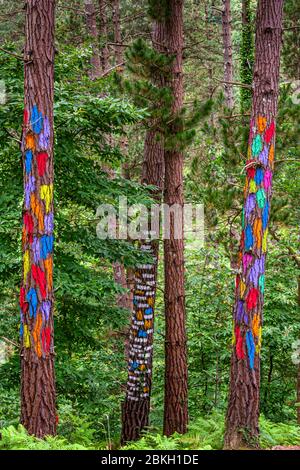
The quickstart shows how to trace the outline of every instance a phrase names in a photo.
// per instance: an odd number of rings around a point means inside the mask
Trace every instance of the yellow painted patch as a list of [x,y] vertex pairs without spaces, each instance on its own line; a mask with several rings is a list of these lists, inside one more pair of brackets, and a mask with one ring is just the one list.
[[49,185],[42,185],[40,188],[40,196],[43,201],[44,199],[46,210],[47,214],[48,213],[50,209],[53,197],[53,185],[51,184]]
[[249,189],[249,193],[256,193],[257,189],[257,187],[255,182],[252,178],[250,181]]
[[30,260],[30,255],[29,250],[26,250],[24,254],[23,262],[24,280],[24,284],[26,284],[27,277],[30,270],[30,265],[31,267]]
[[239,285],[240,291],[240,297],[241,299],[245,296],[244,295],[246,288],[246,284],[241,280]]
[[26,348],[30,348],[30,334],[29,330],[28,325],[24,325],[24,337],[23,335],[24,347]]
[[265,254],[267,250],[267,240],[268,232],[268,228],[267,228],[264,233],[262,241],[262,250]]

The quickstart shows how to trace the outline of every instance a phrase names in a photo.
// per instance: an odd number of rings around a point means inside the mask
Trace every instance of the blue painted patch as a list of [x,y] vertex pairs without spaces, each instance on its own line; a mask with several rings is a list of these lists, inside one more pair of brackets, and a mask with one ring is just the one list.
[[267,228],[269,215],[269,202],[267,201],[264,207],[262,214],[262,220],[263,230],[265,230]]
[[38,109],[37,105],[34,105],[32,110],[31,117],[31,124],[33,132],[37,133],[35,134],[40,134],[43,128],[43,117],[42,113],[39,112]]
[[255,349],[255,345],[253,337],[252,331],[247,331],[246,336],[246,342],[248,355],[250,368],[253,369],[254,367]]
[[33,155],[31,150],[27,150],[25,154],[25,165],[26,173],[29,174],[31,172],[32,164]]
[[51,252],[52,254],[54,242],[54,236],[52,235],[43,235],[40,240],[40,244],[41,248],[40,249],[40,253],[41,259],[46,259]]
[[247,252],[253,245],[253,238],[252,229],[250,225],[249,224],[246,226],[245,233],[245,248]]
[[37,311],[38,299],[36,291],[34,288],[31,288],[27,294],[26,296],[26,300],[27,300],[29,304],[30,318],[34,317],[35,319]]
[[262,168],[257,168],[256,170],[254,179],[256,184],[259,185],[261,184],[264,176],[264,172],[263,172]]

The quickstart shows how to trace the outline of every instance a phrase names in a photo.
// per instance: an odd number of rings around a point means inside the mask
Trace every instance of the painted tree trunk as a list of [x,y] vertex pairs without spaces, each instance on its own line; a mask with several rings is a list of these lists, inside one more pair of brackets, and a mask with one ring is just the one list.
[[[241,39],[240,62],[240,80],[242,84],[248,85],[252,85],[253,75],[253,60],[254,56],[253,43],[252,18],[251,11],[251,0],[242,0],[242,35]],[[242,114],[249,111],[251,106],[252,97],[251,90],[242,86],[240,89],[240,100],[241,112]]]
[[225,102],[228,109],[233,109],[234,105],[233,81],[233,61],[232,46],[231,23],[231,19],[230,0],[223,0],[222,25],[223,38],[224,58],[224,86]]
[[[129,349],[128,380],[125,400],[122,407],[122,443],[138,439],[141,435],[142,430],[146,428],[149,424],[150,402],[152,379],[153,345],[154,317],[157,277],[157,272],[159,249],[159,239],[143,240],[141,249],[153,256],[153,264],[149,264],[138,266],[135,271],[133,297],[133,312],[130,330]],[[161,200],[164,181],[164,154],[162,136],[158,141],[158,132],[154,129],[148,131],[145,138],[143,166],[141,184],[156,186],[157,190],[152,192],[152,196],[159,204]],[[155,21],[153,35],[154,48],[163,43],[164,31],[164,24]]]
[[107,43],[108,39],[107,24],[107,17],[106,10],[107,4],[106,0],[99,0],[99,8],[100,22],[100,26],[99,30],[101,41],[105,43],[103,45],[101,48],[101,53],[100,51],[102,70],[104,74],[107,70],[109,66],[109,52]]
[[120,0],[112,0],[112,12],[113,16],[114,34],[115,49],[116,65],[120,65],[120,68],[123,64],[123,52],[121,32],[120,13]]
[[[297,395],[297,403],[300,403],[300,364],[298,365],[297,382],[297,391],[296,389]],[[298,305],[300,308],[300,276],[298,276]],[[297,406],[297,422],[300,426],[300,406]],[[299,264],[298,262],[298,266],[299,268]]]
[[226,422],[225,447],[235,449],[245,445],[256,446],[258,442],[259,426],[260,357],[265,280],[265,262],[267,250],[267,240],[272,190],[272,180],[274,165],[275,131],[278,97],[280,54],[282,30],[282,12],[283,0],[259,0],[256,21],[255,65],[254,72],[252,109],[247,163],[245,168],[247,173],[244,194],[244,201],[239,259],[240,272],[236,279],[235,302],[233,311],[234,333],[233,340],[234,346],[231,359],[231,371],[229,399]]
[[54,177],[53,158],[53,100],[54,78],[54,42],[55,0],[26,0],[26,23],[25,30],[26,40],[24,53],[25,65],[25,103],[22,145],[24,180],[23,230],[22,235],[23,267],[23,277],[20,294],[21,328],[21,422],[29,433],[41,438],[47,435],[55,435],[57,420],[55,401],[54,350],[53,312],[54,306],[53,277],[53,226],[54,222],[53,201],[53,181]]
[[96,17],[96,12],[93,0],[84,0],[85,7],[86,21],[88,33],[92,40],[92,48],[93,50],[91,60],[91,64],[90,77],[92,80],[98,78],[101,74],[101,70],[100,53],[98,45],[98,38],[99,40],[98,31]]
[[[174,219],[171,217],[170,238],[164,240],[165,302],[165,320],[166,324],[165,341],[165,386],[164,409],[164,435],[170,435],[175,432],[186,433],[188,420],[187,388],[187,357],[186,334],[185,292],[184,285],[184,244],[183,237],[177,240],[175,232]],[[172,112],[175,119],[183,106],[183,78],[182,61],[183,39],[183,0],[169,0],[166,18],[166,35],[165,44],[169,55],[174,56],[174,60],[171,67],[168,85],[172,91],[173,97]],[[165,172],[164,203],[170,207],[174,204],[178,204],[183,209],[184,200],[183,193],[183,153],[175,147],[165,150]],[[169,130],[170,134],[176,136],[179,130],[174,118]]]

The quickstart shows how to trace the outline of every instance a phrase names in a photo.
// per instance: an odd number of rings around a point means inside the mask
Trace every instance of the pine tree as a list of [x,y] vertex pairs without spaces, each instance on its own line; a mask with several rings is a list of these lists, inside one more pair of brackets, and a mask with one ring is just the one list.
[[[242,0],[242,32],[240,52],[240,79],[242,84],[248,85],[252,85],[253,69],[253,61],[254,57],[253,42],[252,19],[251,8],[251,0]],[[240,91],[241,111],[242,114],[250,110],[251,104],[252,95],[251,90],[243,86]]]
[[[188,409],[187,356],[186,333],[185,293],[184,282],[184,251],[183,226],[181,226],[183,236],[177,240],[175,233],[175,225],[174,218],[171,218],[170,238],[164,240],[165,301],[165,319],[166,323],[165,342],[165,387],[164,410],[164,434],[171,435],[175,432],[185,433],[187,429],[188,417]],[[172,94],[171,118],[168,131],[170,144],[165,147],[165,170],[164,203],[169,207],[176,203],[183,209],[184,202],[183,189],[183,154],[178,141],[172,145],[173,137],[175,141],[182,130],[182,120],[178,119],[183,107],[183,50],[183,0],[171,0],[167,2],[165,18],[165,45],[168,56],[173,56],[173,61],[171,65],[167,82]]]
[[[152,257],[152,263],[136,266],[135,272],[133,295],[133,313],[130,330],[128,377],[126,396],[122,409],[122,435],[121,442],[125,442],[138,439],[142,430],[149,426],[150,401],[152,381],[153,344],[154,322],[154,314],[156,294],[158,258],[159,252],[159,234],[153,234],[154,239],[148,238],[141,243],[141,251]],[[163,137],[159,131],[160,119],[157,117],[150,120],[145,139],[143,165],[141,183],[155,187],[151,192],[154,200],[160,205],[161,201],[164,179],[164,160]],[[158,96],[163,85],[163,74],[159,66],[154,74],[154,58],[159,63],[164,64],[164,57],[159,54],[164,42],[164,22],[154,21],[152,40],[153,44],[153,50],[147,48],[144,44],[138,43],[128,55],[129,59],[135,62],[138,57],[140,62],[141,57],[148,62],[151,72],[150,78],[157,89]],[[153,91],[150,82],[147,87],[148,92]],[[159,107],[159,102],[155,99],[155,108]]]
[[234,346],[231,359],[231,371],[229,399],[226,422],[225,447],[236,449],[242,446],[257,446],[259,430],[260,354],[262,336],[263,310],[265,282],[265,269],[268,229],[272,191],[272,179],[274,167],[275,136],[279,82],[280,53],[282,32],[282,16],[283,0],[259,0],[256,21],[255,59],[252,106],[248,152],[248,160],[245,168],[247,176],[244,191],[244,206],[242,214],[242,231],[239,256],[239,273],[236,278],[235,301],[233,312],[233,340]]
[[54,293],[53,286],[53,226],[54,222],[53,201],[53,182],[54,178],[53,157],[53,102],[54,80],[54,38],[55,0],[27,0],[26,4],[25,47],[24,51],[25,71],[25,101],[22,146],[24,178],[24,192],[22,248],[23,252],[23,279],[20,294],[21,324],[21,367],[22,371],[21,382],[21,421],[29,433],[41,437],[48,435],[55,435],[57,421],[55,401],[55,393],[53,327]]
[[222,22],[224,57],[224,87],[225,101],[227,108],[232,109],[234,106],[234,101],[233,84],[232,86],[233,78],[233,57],[232,48],[231,25],[231,19],[230,0],[223,0]]

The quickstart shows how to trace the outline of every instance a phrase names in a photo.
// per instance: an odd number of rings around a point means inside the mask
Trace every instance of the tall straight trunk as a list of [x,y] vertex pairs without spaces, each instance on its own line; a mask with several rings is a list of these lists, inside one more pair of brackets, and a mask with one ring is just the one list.
[[272,179],[274,164],[275,130],[277,111],[281,41],[282,33],[282,14],[283,0],[259,0],[256,21],[255,65],[254,72],[253,95],[248,154],[248,160],[246,166],[246,182],[244,192],[244,202],[239,259],[240,272],[236,279],[235,302],[233,311],[234,331],[234,347],[231,359],[231,371],[229,399],[226,422],[225,447],[236,449],[244,445],[253,446],[258,445],[259,427],[260,355],[262,325],[263,319],[262,314],[264,299],[265,271],[265,261],[267,249],[267,239],[272,189]]
[[223,0],[222,25],[223,38],[224,58],[224,86],[225,102],[228,109],[233,109],[234,105],[233,81],[233,59],[232,44],[231,23],[231,19],[230,0]]
[[25,46],[24,52],[25,66],[25,101],[22,145],[24,180],[24,191],[22,247],[23,255],[23,277],[20,294],[21,328],[21,422],[29,433],[41,438],[47,435],[55,435],[56,431],[55,379],[54,370],[53,315],[54,303],[53,280],[53,182],[54,178],[53,155],[53,116],[54,60],[55,53],[54,44],[55,0],[26,0]]
[[[183,236],[178,240],[176,236],[173,217],[171,217],[170,238],[164,240],[165,302],[165,320],[166,324],[165,341],[165,387],[164,410],[164,435],[170,435],[175,432],[186,433],[188,420],[187,356],[186,331],[185,293],[184,282],[184,245]],[[174,119],[169,130],[170,134],[175,136],[180,129],[176,123],[176,117],[183,107],[183,72],[182,68],[183,34],[183,0],[170,0],[167,7],[165,41],[168,54],[174,57],[171,67],[168,83],[173,95],[172,112]],[[178,204],[183,209],[184,202],[183,189],[183,153],[175,146],[165,150],[165,172],[164,203],[170,207],[174,204]]]
[[[141,250],[153,256],[153,264],[139,265],[135,270],[133,294],[133,312],[130,329],[129,350],[128,378],[125,401],[122,406],[122,443],[138,439],[143,431],[149,424],[150,401],[152,381],[154,313],[156,294],[157,272],[159,249],[159,239],[153,240],[143,240]],[[158,187],[152,192],[152,196],[160,205],[164,181],[164,154],[162,138],[155,129],[155,122],[152,130],[147,131],[144,146],[144,156],[141,183]],[[164,34],[164,23],[154,22],[153,39],[154,47],[159,48],[163,42]]]
[[[253,61],[254,57],[253,38],[252,25],[251,4],[251,0],[242,0],[242,35],[241,39],[240,62],[240,79],[241,83],[248,85],[252,85],[253,75]],[[244,113],[250,111],[252,97],[251,90],[243,87],[240,90],[240,99],[241,113]]]
[[[297,403],[300,403],[300,364],[298,365],[297,384],[297,391],[296,389],[297,395]],[[300,308],[300,276],[298,276],[298,305]],[[300,426],[300,407],[298,404],[297,409],[297,422]],[[298,266],[299,268],[299,264],[298,262]]]
[[106,0],[99,0],[99,5],[100,25],[99,32],[101,41],[105,43],[101,46],[101,49],[100,53],[101,59],[102,70],[104,74],[107,70],[109,65],[109,52],[107,43],[108,39],[107,24],[107,18],[106,9],[107,5]]
[[96,10],[94,5],[93,0],[84,0],[85,8],[86,20],[87,30],[90,37],[92,41],[92,51],[91,64],[90,77],[92,80],[98,78],[101,74],[101,69],[100,54],[98,42],[99,38],[97,25]]
[[121,32],[120,11],[120,0],[112,0],[112,9],[114,32],[115,51],[116,65],[120,65],[120,67],[123,63],[123,57],[122,36]]

